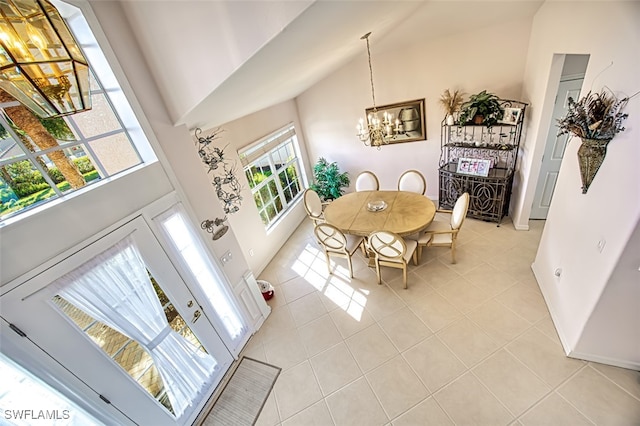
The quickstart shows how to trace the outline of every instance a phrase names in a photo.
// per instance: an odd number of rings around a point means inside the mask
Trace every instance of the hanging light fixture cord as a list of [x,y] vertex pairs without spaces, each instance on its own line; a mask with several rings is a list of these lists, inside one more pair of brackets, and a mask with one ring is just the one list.
[[371,57],[370,48],[369,37],[372,33],[370,32],[361,37],[361,39],[365,39],[366,40],[367,48],[368,62],[370,74],[370,80],[372,96],[373,106],[374,111],[377,111],[376,107],[375,94],[374,84],[373,79],[373,75]]

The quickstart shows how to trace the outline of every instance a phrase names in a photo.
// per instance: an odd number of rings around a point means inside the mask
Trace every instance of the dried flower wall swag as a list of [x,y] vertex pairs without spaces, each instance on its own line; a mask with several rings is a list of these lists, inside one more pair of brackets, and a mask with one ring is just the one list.
[[570,133],[584,139],[611,140],[618,133],[625,130],[622,123],[629,115],[621,112],[630,98],[626,97],[620,100],[613,94],[604,90],[599,93],[595,93],[589,92],[577,102],[571,96],[568,100],[568,111],[566,116],[558,120],[559,135]]
[[571,134],[581,138],[582,143],[577,152],[578,156],[582,183],[582,193],[586,194],[588,189],[605,158],[607,146],[617,133],[624,131],[623,121],[629,116],[622,111],[628,102],[629,98],[618,99],[613,93],[603,90],[599,93],[589,92],[577,102],[572,98],[568,98],[568,111],[566,116],[558,120],[559,134]]

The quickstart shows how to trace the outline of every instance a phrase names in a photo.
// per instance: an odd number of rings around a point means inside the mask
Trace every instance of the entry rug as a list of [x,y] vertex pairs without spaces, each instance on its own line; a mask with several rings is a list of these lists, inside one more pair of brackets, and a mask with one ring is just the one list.
[[217,400],[204,423],[206,425],[243,426],[254,425],[282,369],[251,358],[243,357],[234,373]]

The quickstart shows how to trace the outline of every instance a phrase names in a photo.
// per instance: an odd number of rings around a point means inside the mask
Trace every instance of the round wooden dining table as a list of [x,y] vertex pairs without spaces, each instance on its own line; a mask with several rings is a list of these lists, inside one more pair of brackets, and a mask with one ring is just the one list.
[[[420,231],[429,226],[435,216],[436,210],[435,204],[427,197],[421,194],[403,191],[361,191],[346,194],[334,200],[325,207],[324,216],[327,223],[335,226],[345,233],[360,236],[367,236],[372,232],[382,230],[392,232],[404,237]],[[368,206],[379,202],[384,201],[387,207],[382,210],[378,211],[371,211]]]

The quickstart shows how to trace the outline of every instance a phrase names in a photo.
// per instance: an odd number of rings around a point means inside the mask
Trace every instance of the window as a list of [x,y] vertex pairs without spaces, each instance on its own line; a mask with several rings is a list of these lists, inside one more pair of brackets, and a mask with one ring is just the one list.
[[215,269],[213,264],[207,256],[206,251],[189,225],[182,207],[176,206],[153,219],[159,224],[179,258],[180,262],[204,291],[211,305],[218,316],[231,342],[238,342],[247,334],[248,329],[240,311],[233,301],[233,296],[229,294],[223,283],[223,279]]
[[92,110],[64,117],[46,120],[42,123],[52,138],[43,139],[35,127],[21,128],[11,120],[11,107],[20,106],[19,102],[7,102],[0,105],[0,217],[1,221],[125,171],[144,163],[157,160],[136,118],[86,21],[77,8],[66,4],[59,11],[64,15],[74,15],[67,22],[91,65],[90,82]]
[[300,159],[299,148],[294,126],[289,125],[249,147],[240,151],[239,155],[261,219],[267,229],[273,225],[301,195],[305,188],[302,179],[302,167]]
[[22,426],[37,424],[77,426],[103,425],[103,423],[94,418],[82,408],[72,402],[28,371],[15,363],[4,354],[0,353],[0,376],[2,380],[0,384],[0,405],[3,424]]

